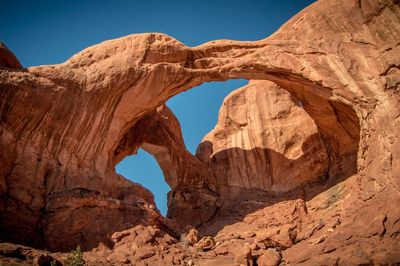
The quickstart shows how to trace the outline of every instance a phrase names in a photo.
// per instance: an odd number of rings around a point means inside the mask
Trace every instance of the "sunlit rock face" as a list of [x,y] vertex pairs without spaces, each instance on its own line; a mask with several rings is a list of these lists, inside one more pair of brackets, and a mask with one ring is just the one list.
[[302,107],[302,103],[274,83],[266,81],[250,81],[249,85],[235,91],[226,97],[219,113],[219,117],[216,127],[203,140],[198,149],[196,156],[209,166],[217,186],[221,191],[231,188],[257,189],[274,192],[290,191],[306,181],[311,181],[326,175],[328,166],[328,158],[323,141],[314,122]]
[[[84,250],[99,247],[86,254],[91,262],[168,264],[203,263],[231,265],[249,257],[258,258],[272,246],[279,247],[275,259],[280,257],[288,264],[387,264],[399,262],[400,208],[393,204],[400,201],[400,119],[399,68],[400,10],[398,0],[349,1],[320,0],[299,13],[268,38],[255,42],[215,41],[191,48],[164,34],[138,34],[104,42],[86,49],[59,65],[22,68],[11,51],[1,45],[0,51],[0,238],[4,241],[27,244],[52,250],[70,250],[79,244]],[[172,96],[208,81],[220,81],[235,78],[249,79],[251,84],[226,98],[217,127],[202,141],[196,158],[185,150],[177,120],[163,104]],[[169,220],[160,216],[149,191],[115,173],[115,163],[139,147],[146,149],[156,157],[172,189],[169,198]],[[221,246],[205,249],[202,256],[178,243],[179,230],[190,224],[197,226],[200,234],[212,234]],[[209,238],[201,242],[213,243]]]

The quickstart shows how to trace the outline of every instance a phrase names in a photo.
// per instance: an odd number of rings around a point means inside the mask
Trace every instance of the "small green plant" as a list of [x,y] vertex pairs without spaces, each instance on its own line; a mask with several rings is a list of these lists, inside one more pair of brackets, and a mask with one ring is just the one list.
[[82,252],[79,245],[78,245],[76,249],[76,250],[71,251],[64,262],[66,266],[83,266],[85,265],[85,261],[84,261],[82,256]]

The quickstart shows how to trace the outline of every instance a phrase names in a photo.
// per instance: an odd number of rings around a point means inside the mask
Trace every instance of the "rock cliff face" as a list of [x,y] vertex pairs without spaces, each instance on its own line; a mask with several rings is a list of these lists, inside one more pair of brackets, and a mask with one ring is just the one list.
[[[397,0],[320,0],[296,15],[272,36],[256,42],[216,41],[190,48],[168,36],[160,34],[138,34],[104,42],[86,49],[59,65],[22,68],[14,55],[2,44],[0,52],[0,240],[60,251],[73,249],[79,244],[86,250],[97,247],[84,255],[94,264],[149,263],[229,265],[259,258],[260,263],[270,258],[290,264],[342,264],[395,263],[400,261],[400,210],[395,203],[400,201],[400,71],[400,8]],[[244,78],[252,82],[230,95],[221,110],[218,125],[202,142],[196,157],[186,151],[177,120],[163,104],[172,96],[208,81]],[[113,166],[125,156],[135,152],[140,146],[156,157],[172,190],[169,195],[169,220],[159,215],[150,192],[116,174]],[[206,238],[198,243],[198,249],[178,243],[176,236],[187,224],[197,225],[200,235],[211,234],[217,242]]]
[[275,192],[291,191],[306,181],[312,181],[326,174],[328,166],[328,157],[322,139],[314,122],[302,107],[302,103],[272,82],[264,81],[250,81],[249,85],[235,91],[226,97],[219,114],[218,122],[214,130],[205,137],[199,147],[196,156],[210,167],[215,184],[221,191],[226,190],[231,194],[231,188],[258,189]]

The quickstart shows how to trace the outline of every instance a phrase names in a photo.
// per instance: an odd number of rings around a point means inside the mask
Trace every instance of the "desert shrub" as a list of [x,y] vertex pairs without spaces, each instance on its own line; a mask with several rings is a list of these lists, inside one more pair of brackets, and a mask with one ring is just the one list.
[[76,250],[71,251],[64,262],[64,265],[69,266],[83,266],[85,265],[85,261],[83,260],[82,253],[80,246],[77,246]]

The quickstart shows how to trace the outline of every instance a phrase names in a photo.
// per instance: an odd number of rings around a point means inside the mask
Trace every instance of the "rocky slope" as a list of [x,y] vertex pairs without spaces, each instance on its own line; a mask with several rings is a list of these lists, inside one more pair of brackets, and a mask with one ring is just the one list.
[[[56,251],[68,251],[80,244],[86,252],[84,257],[94,265],[143,264],[174,264],[230,265],[259,260],[259,265],[293,264],[392,264],[400,262],[400,209],[396,205],[400,198],[400,117],[399,70],[400,8],[397,0],[321,0],[302,11],[271,36],[257,42],[214,41],[190,49],[167,35],[159,34],[139,34],[108,41],[85,49],[62,64],[22,68],[14,55],[2,44],[0,52],[0,240]],[[227,98],[216,129],[207,136],[195,157],[186,151],[176,118],[163,104],[172,96],[207,81],[225,80],[242,77],[251,81],[250,85]],[[169,196],[169,219],[162,218],[156,209],[150,192],[116,174],[113,166],[125,156],[135,152],[140,146],[156,157],[172,190]],[[24,261],[33,260],[28,248],[6,246],[0,252],[0,259]],[[197,227],[200,237],[207,234],[214,236],[198,241],[193,234],[178,240],[179,234],[188,230],[190,224]],[[61,260],[64,254],[53,253],[54,257]]]

